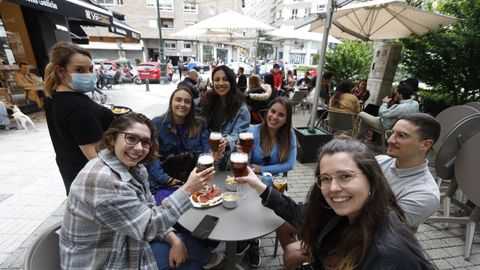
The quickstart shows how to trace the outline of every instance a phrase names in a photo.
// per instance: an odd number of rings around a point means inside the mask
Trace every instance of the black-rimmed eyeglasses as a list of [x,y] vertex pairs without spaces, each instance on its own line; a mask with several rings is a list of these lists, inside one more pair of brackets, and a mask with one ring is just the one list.
[[124,138],[126,143],[133,146],[138,144],[140,142],[142,147],[145,149],[149,149],[153,144],[152,140],[149,138],[142,138],[136,134],[124,132],[117,132],[124,134]]

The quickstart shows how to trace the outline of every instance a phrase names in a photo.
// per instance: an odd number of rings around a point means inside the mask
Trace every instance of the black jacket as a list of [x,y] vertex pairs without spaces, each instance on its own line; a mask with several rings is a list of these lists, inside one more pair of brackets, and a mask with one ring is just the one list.
[[[414,270],[434,269],[429,262],[422,258],[422,254],[417,254],[423,251],[417,241],[407,236],[410,232],[405,225],[401,223],[394,213],[392,213],[383,229],[377,233],[373,243],[357,269],[367,270],[376,269],[399,270],[407,269]],[[261,195],[264,206],[271,208],[274,212],[292,225],[297,228],[301,225],[302,213],[305,205],[302,203],[297,203],[290,198],[268,187],[267,190]],[[323,240],[327,239],[332,240],[329,236],[334,230],[340,229],[344,226],[349,226],[346,217],[336,216],[326,221],[328,223],[318,237],[318,247]],[[318,254],[314,254],[314,269],[325,269]]]
[[182,81],[178,84],[179,86],[182,85],[188,87],[192,93],[194,99],[199,97],[199,91],[197,86],[197,82],[189,77],[185,77],[183,81]]

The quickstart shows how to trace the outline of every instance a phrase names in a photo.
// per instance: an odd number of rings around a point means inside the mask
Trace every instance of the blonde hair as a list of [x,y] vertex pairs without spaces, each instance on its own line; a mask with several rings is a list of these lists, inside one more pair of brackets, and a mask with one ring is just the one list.
[[56,43],[51,49],[49,57],[50,61],[46,66],[44,75],[45,81],[45,93],[48,98],[52,98],[53,94],[61,83],[61,79],[56,72],[56,68],[57,66],[61,67],[65,69],[69,63],[71,56],[78,53],[86,56],[92,59],[91,54],[86,50],[78,46],[71,43],[65,42]]

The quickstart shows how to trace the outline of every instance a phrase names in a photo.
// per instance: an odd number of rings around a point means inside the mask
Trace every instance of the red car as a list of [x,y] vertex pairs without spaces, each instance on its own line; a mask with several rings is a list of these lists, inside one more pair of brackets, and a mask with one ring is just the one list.
[[160,67],[160,63],[156,62],[146,62],[139,64],[137,68],[139,78],[144,82],[147,78],[150,81],[159,81],[160,77],[161,70]]

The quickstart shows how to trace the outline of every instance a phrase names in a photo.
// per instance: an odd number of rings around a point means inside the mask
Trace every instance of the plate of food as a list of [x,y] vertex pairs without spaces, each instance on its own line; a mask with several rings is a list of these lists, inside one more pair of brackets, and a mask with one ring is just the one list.
[[128,113],[132,111],[130,108],[122,106],[113,106],[112,111],[115,115],[122,115]]
[[222,198],[222,191],[216,185],[212,185],[208,184],[201,190],[196,192],[190,196],[190,200],[194,208],[203,208],[215,206],[221,204],[223,199]]

